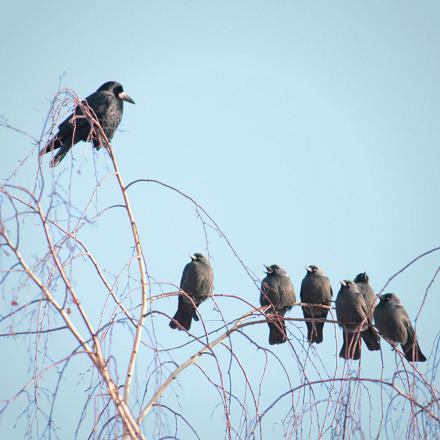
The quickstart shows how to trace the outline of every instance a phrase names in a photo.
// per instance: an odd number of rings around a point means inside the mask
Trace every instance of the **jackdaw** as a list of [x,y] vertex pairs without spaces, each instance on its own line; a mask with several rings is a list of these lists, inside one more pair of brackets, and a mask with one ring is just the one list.
[[399,298],[394,294],[388,293],[380,296],[380,301],[374,311],[374,318],[375,324],[381,334],[392,342],[401,344],[406,359],[411,362],[425,362],[426,358],[421,351],[417,341],[415,331],[412,325],[408,314],[405,309],[401,304]]
[[376,299],[376,296],[374,292],[369,283],[369,277],[366,272],[358,274],[354,279],[354,280],[366,303],[369,313],[369,317],[371,323],[373,319],[373,312]]
[[367,305],[356,284],[352,281],[348,280],[341,281],[341,286],[336,299],[336,313],[339,324],[343,329],[343,345],[338,356],[347,359],[352,359],[356,360],[360,359],[361,353],[361,342],[360,335],[366,343],[368,350],[380,350],[379,337],[372,328]]
[[197,307],[212,293],[213,285],[213,271],[207,258],[202,253],[196,253],[191,256],[191,261],[184,268],[180,284],[180,288],[183,292],[180,293],[178,299],[178,308],[174,316],[168,325],[173,329],[180,329],[190,330],[192,319],[199,320],[197,313]]
[[[114,81],[110,81],[105,83],[95,92],[90,95],[82,101],[82,105],[88,105],[101,126],[107,138],[111,140],[115,132],[121,121],[123,112],[123,101],[135,104],[134,100],[125,93],[121,84]],[[88,119],[84,116],[80,106],[78,105],[73,113],[66,118],[58,127],[58,132],[55,136],[40,152],[40,156],[50,152],[56,149],[60,149],[52,160],[50,166],[54,167],[61,162],[73,145],[81,141],[91,141],[97,150],[101,147],[102,140],[95,130],[92,130]]]
[[276,264],[269,266],[265,266],[268,271],[264,272],[268,275],[262,280],[260,295],[260,302],[261,306],[271,306],[266,312],[268,318],[271,322],[267,322],[270,330],[269,337],[269,345],[285,343],[287,339],[285,321],[281,319],[292,306],[296,303],[296,298],[293,285],[286,271]]
[[[302,281],[300,295],[301,303],[318,304],[330,306],[332,295],[332,289],[330,281],[323,271],[317,266],[311,265],[306,268],[307,273]],[[307,340],[311,343],[315,342],[319,344],[323,341],[323,330],[324,322],[312,322],[308,321],[306,322],[308,333]],[[304,318],[311,318],[326,319],[329,309],[316,307],[302,307]]]

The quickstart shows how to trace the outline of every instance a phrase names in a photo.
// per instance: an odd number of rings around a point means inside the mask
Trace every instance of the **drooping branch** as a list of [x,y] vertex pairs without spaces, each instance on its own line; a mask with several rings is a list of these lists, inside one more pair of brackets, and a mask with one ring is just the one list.
[[[143,438],[142,434],[128,407],[119,394],[118,388],[111,377],[105,362],[100,345],[99,340],[89,324],[87,327],[91,333],[91,337],[93,341],[95,350],[93,350],[70,319],[68,313],[57,301],[54,296],[34,272],[28,265],[18,249],[12,242],[2,225],[0,228],[0,236],[4,239],[7,246],[14,254],[23,270],[27,275],[38,287],[43,293],[48,302],[52,305],[61,317],[69,330],[87,354],[103,378],[107,386],[108,391],[113,400],[124,425],[132,439]],[[70,292],[76,305],[80,310],[80,304],[75,292],[72,288]],[[67,285],[72,286],[58,260],[59,267],[64,274],[65,280]],[[47,235],[49,246],[52,242],[49,233],[45,224],[45,232]],[[44,215],[39,207],[38,211],[44,225]],[[52,246],[51,252],[56,261],[58,257]],[[83,319],[87,320],[87,316],[83,313]]]

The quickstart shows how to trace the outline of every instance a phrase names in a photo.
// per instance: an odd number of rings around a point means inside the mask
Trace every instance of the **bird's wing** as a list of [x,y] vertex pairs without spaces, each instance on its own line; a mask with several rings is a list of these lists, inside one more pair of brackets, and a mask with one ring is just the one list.
[[337,321],[342,322],[343,312],[342,313],[343,305],[343,301],[341,297],[341,293],[338,293],[336,300],[335,307],[336,305],[336,317]]
[[402,321],[406,321],[411,322],[410,319],[410,318],[406,310],[401,304],[398,304],[395,306],[396,312],[399,316],[399,317]]
[[361,296],[361,300],[359,303],[359,310],[361,319],[369,318],[368,319],[369,320],[370,320],[369,317],[370,315],[369,309],[367,304],[363,297],[364,296]]
[[303,279],[301,284],[300,293],[300,298],[301,302],[304,302],[305,291],[306,289],[305,283],[305,279]]
[[193,292],[198,296],[203,297],[212,293],[213,283],[213,272],[211,267],[203,264],[199,264],[197,268],[197,292]]
[[273,283],[263,280],[261,285],[260,298],[260,304],[261,306],[265,306],[276,303],[276,294],[275,289]]
[[180,283],[180,287],[183,291],[184,289],[184,285],[185,279],[188,273],[190,266],[191,263],[189,263],[185,265],[182,275]]
[[[64,121],[59,124],[58,129],[57,137],[61,139],[71,135],[75,130],[75,139],[81,139],[83,134],[88,134],[90,129],[90,125],[85,117],[83,117],[83,113],[80,106],[78,104],[75,108],[74,112],[69,115]],[[84,99],[81,103],[87,104]]]
[[410,318],[408,314],[403,306],[399,304],[399,305],[396,306],[396,312],[399,320],[403,325],[405,328],[407,332],[407,342],[411,343],[415,342],[415,331],[412,325]]
[[190,262],[185,267],[182,276],[180,287],[185,292],[190,295],[193,300],[197,303],[199,303],[212,293],[213,284],[212,281],[212,272],[209,266],[196,262]]
[[108,93],[100,92],[93,93],[85,99],[87,105],[92,109],[99,121],[104,117],[111,102],[111,97]]
[[406,318],[403,322],[407,332],[407,343],[413,344],[416,340],[415,330],[414,329],[409,319],[407,321]]
[[282,305],[290,307],[294,305],[296,301],[296,297],[293,286],[289,278],[285,277],[283,277],[281,288],[282,296]]

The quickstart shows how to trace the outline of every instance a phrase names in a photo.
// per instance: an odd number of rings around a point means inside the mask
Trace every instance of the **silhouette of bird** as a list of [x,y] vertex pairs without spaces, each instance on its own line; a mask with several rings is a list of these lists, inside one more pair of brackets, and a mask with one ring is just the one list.
[[197,313],[197,307],[212,293],[213,285],[213,271],[207,258],[202,253],[196,253],[191,256],[191,261],[184,268],[180,284],[180,289],[184,292],[179,294],[178,301],[178,308],[174,316],[168,325],[173,329],[180,329],[190,330],[192,319],[199,320]]
[[[371,324],[373,321],[373,312],[376,300],[376,296],[374,292],[369,283],[369,277],[366,272],[364,272],[359,274],[355,277],[354,281],[365,301],[367,307],[368,313],[368,319]],[[372,350],[379,350],[376,339],[369,337],[369,332],[367,329],[367,333],[361,332],[361,336],[369,349]]]
[[[110,81],[105,83],[96,91],[83,100],[82,104],[89,106],[102,128],[107,138],[111,140],[122,119],[123,109],[123,101],[135,104],[134,100],[125,93],[121,84],[114,81]],[[49,165],[53,167],[61,162],[73,145],[81,141],[91,141],[96,149],[99,149],[101,145],[101,139],[91,128],[89,121],[84,115],[79,104],[72,114],[67,117],[58,127],[58,133],[47,144],[40,152],[41,156],[54,150],[59,149],[55,156]]]
[[369,318],[371,322],[373,318],[373,313],[374,305],[376,300],[376,296],[374,292],[369,283],[369,277],[366,272],[358,274],[354,279],[354,283],[355,282],[366,303],[367,307],[369,311]]
[[361,335],[369,350],[380,350],[379,338],[372,328],[367,305],[356,284],[352,281],[348,280],[341,281],[341,286],[336,299],[336,313],[339,324],[343,329],[343,344],[339,356],[345,359],[352,359],[356,360],[360,359],[361,353]]
[[407,312],[401,304],[399,298],[394,294],[388,293],[380,296],[380,301],[374,311],[374,318],[376,326],[381,334],[393,342],[401,344],[406,359],[411,362],[425,362],[426,358],[422,352],[417,341],[416,335]]
[[266,312],[271,322],[267,322],[270,330],[269,337],[269,345],[285,343],[287,339],[285,321],[279,317],[284,317],[287,311],[291,309],[296,302],[296,298],[293,285],[286,271],[276,264],[269,266],[265,266],[268,271],[264,272],[268,275],[262,280],[260,295],[260,302],[261,306],[271,306]]
[[[301,303],[320,304],[330,306],[332,295],[332,289],[330,281],[323,271],[317,266],[311,265],[306,268],[307,273],[302,281],[300,295]],[[306,323],[308,332],[307,338],[310,343],[321,343],[323,340],[323,322],[311,322],[307,321]],[[316,307],[302,307],[304,318],[313,318],[326,319],[329,309]]]

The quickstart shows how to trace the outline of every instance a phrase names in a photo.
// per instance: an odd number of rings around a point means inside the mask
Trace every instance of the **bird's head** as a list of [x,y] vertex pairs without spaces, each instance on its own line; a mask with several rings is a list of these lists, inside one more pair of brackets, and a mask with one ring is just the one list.
[[368,283],[369,281],[369,277],[366,272],[362,272],[364,273],[360,273],[355,277],[354,282],[359,283]]
[[115,81],[110,81],[105,83],[96,91],[107,91],[113,93],[117,98],[130,103],[135,104],[135,101],[123,90],[123,86],[119,83]]
[[349,290],[358,291],[358,289],[356,285],[353,281],[349,280],[342,280],[344,281],[340,281],[342,291],[343,290]]
[[190,256],[191,260],[193,261],[202,262],[206,264],[209,264],[209,262],[206,256],[205,256],[201,253],[195,253],[191,255]]
[[286,271],[278,265],[274,264],[273,265],[267,266],[265,264],[266,271],[265,273],[269,275],[276,274],[286,274]]
[[306,267],[307,274],[317,274],[324,275],[324,274],[323,270],[319,267],[315,265],[310,265]]
[[390,303],[400,304],[400,300],[399,299],[395,294],[391,293],[387,293],[380,296],[380,302],[384,304],[387,303],[392,302]]

